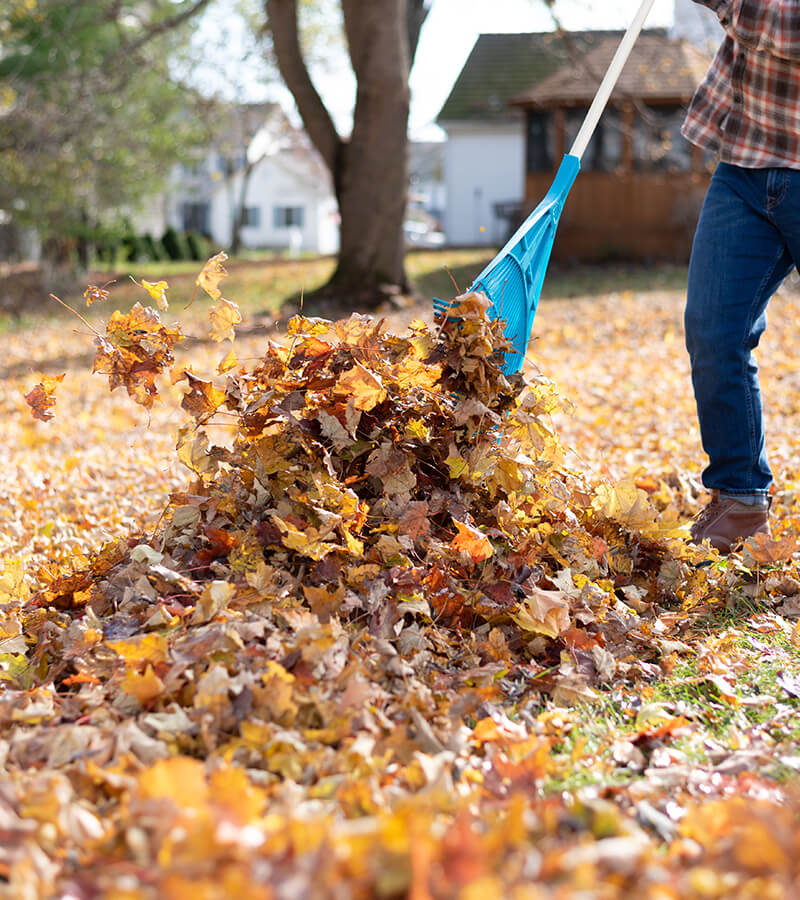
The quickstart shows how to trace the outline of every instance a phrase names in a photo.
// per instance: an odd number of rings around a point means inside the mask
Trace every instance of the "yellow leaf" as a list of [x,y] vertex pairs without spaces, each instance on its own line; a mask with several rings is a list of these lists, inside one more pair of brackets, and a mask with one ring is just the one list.
[[149,662],[146,669],[142,674],[130,669],[121,683],[122,689],[128,694],[136,698],[140,704],[144,704],[160,695],[164,689],[164,684],[154,671]]
[[232,348],[225,357],[219,364],[217,368],[218,374],[223,374],[238,366],[238,359],[236,354]]
[[203,289],[213,300],[217,300],[222,297],[222,293],[218,286],[222,279],[228,274],[222,263],[228,258],[226,252],[222,251],[206,262],[196,280],[196,285]]
[[266,799],[264,792],[252,784],[243,769],[233,766],[215,770],[210,777],[210,786],[214,805],[220,807],[241,825],[245,825],[258,819],[264,810]]
[[238,306],[234,303],[223,298],[219,298],[218,305],[212,307],[209,311],[209,319],[211,323],[210,337],[215,341],[234,340],[235,336],[234,327],[242,322],[242,316]]
[[369,411],[386,399],[387,395],[380,378],[357,362],[354,367],[343,374],[338,380],[336,386],[336,392],[352,397],[356,410]]
[[168,655],[168,642],[165,636],[151,633],[125,640],[106,642],[106,646],[113,650],[128,663],[148,662],[156,664],[167,661]]
[[208,804],[209,791],[203,764],[197,760],[184,756],[179,756],[157,761],[151,768],[144,771],[138,778],[137,793],[143,799],[167,799],[172,801],[180,808],[195,810],[204,808]]
[[657,513],[650,503],[646,492],[638,488],[633,480],[629,479],[613,484],[602,484],[598,486],[591,506],[604,517],[609,518],[630,529],[641,530],[653,526],[657,518]]
[[168,310],[168,303],[166,293],[169,284],[164,280],[154,283],[149,282],[143,279],[141,283],[143,288],[147,291],[151,298],[155,300],[161,310]]
[[549,591],[534,587],[521,604],[516,614],[512,614],[511,618],[524,630],[555,638],[570,626],[569,609],[565,594],[561,591]]
[[448,465],[450,478],[453,480],[457,479],[468,472],[468,466],[465,460],[459,455],[455,454],[448,457],[444,462]]
[[23,560],[7,558],[3,561],[0,577],[0,604],[12,603],[20,605],[26,601],[31,593],[25,579],[26,566]]

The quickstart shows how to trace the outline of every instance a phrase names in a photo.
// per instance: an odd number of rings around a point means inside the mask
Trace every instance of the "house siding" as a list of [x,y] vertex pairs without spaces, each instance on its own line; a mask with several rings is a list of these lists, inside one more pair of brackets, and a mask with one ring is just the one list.
[[[300,163],[291,159],[271,158],[263,161],[254,169],[248,184],[245,206],[258,211],[256,224],[243,227],[241,234],[243,245],[250,248],[271,248],[327,254],[335,253],[338,248],[338,226],[336,218],[336,203],[329,186],[323,179],[317,179],[300,170]],[[230,244],[235,205],[232,198],[239,198],[241,187],[241,175],[230,180],[227,184],[219,184],[211,196],[210,228],[213,239],[225,247]],[[302,208],[302,225],[289,227],[276,225],[275,207]]]
[[447,141],[445,148],[445,183],[447,202],[444,225],[447,242],[454,245],[496,245],[504,241],[510,229],[508,221],[497,217],[494,210],[494,204],[521,204],[524,196],[525,142],[523,124],[521,120],[507,124],[446,123]]

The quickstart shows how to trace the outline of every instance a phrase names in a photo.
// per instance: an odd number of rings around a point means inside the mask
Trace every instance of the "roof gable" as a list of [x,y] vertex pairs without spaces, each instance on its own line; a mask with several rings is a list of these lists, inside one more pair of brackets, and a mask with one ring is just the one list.
[[513,34],[483,34],[479,36],[437,119],[439,123],[458,121],[500,121],[518,119],[521,112],[510,105],[510,101],[572,61],[575,52],[586,53],[604,39],[621,39],[622,31],[586,31],[563,34],[555,32]]

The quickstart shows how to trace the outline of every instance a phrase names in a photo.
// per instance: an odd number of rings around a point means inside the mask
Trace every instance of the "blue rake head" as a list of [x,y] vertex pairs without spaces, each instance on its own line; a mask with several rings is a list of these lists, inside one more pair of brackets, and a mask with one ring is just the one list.
[[[506,375],[518,372],[524,360],[541,291],[563,205],[580,168],[580,159],[571,155],[566,155],[546,196],[497,255],[472,283],[469,290],[483,292],[492,303],[489,312],[490,319],[504,319],[507,323],[504,333],[515,349],[506,355],[504,370]],[[434,299],[434,307],[437,312],[446,314],[450,304]]]

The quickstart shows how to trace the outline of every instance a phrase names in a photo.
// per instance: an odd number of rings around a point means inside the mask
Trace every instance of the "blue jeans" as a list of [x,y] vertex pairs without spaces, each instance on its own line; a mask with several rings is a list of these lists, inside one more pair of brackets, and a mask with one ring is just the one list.
[[704,486],[730,494],[766,494],[773,480],[767,459],[757,367],[752,354],[766,326],[767,303],[800,258],[800,171],[782,168],[747,169],[720,162],[713,176],[696,230],[689,271],[685,329],[703,446],[711,461],[703,473]]

